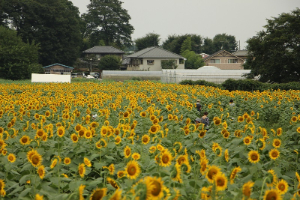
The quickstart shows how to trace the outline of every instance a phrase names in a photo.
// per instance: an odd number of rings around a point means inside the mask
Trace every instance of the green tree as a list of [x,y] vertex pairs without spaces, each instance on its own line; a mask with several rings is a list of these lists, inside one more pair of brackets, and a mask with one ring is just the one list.
[[138,50],[140,50],[144,49],[148,47],[157,46],[159,46],[160,36],[160,35],[153,33],[148,33],[145,37],[139,38],[135,40],[135,44]]
[[97,45],[100,40],[104,41],[105,45],[109,45],[121,48],[128,46],[132,43],[131,36],[133,32],[134,28],[129,22],[131,18],[126,9],[122,9],[122,2],[118,0],[92,0],[88,7],[88,13],[82,16],[86,23],[86,30],[85,37],[87,37],[92,45],[93,46]]
[[163,60],[162,59],[161,64],[162,69],[175,69],[179,66],[176,64],[176,60]]
[[202,58],[199,54],[197,54],[193,51],[192,51],[187,50],[183,52],[182,56],[186,58],[187,59],[185,63],[185,69],[198,69],[200,67],[204,66],[204,64],[205,64],[203,59]]
[[4,24],[15,29],[24,42],[32,43],[34,41],[40,44],[39,55],[39,62],[43,65],[47,65],[55,63],[60,63],[71,66],[79,55],[79,49],[82,41],[81,30],[82,23],[79,14],[78,8],[74,6],[71,1],[65,0],[42,0],[38,1],[34,0],[12,0],[8,1],[2,0],[0,2],[1,8],[0,13],[1,24]]
[[208,54],[212,54],[216,52],[213,42],[213,40],[209,38],[204,38],[202,50],[202,52]]
[[225,34],[225,33],[221,34],[218,34],[214,36],[213,41],[214,48],[215,52],[216,52],[222,49],[228,51],[228,52],[232,52],[237,50],[237,46],[238,46],[236,41],[235,36]]
[[31,73],[38,73],[43,71],[41,67],[38,63],[38,45],[34,44],[34,41],[30,44],[22,41],[21,37],[18,37],[16,31],[7,28],[0,25],[0,77],[2,78],[15,80],[24,79],[28,79],[31,77]]
[[188,50],[191,51],[192,50],[192,46],[191,37],[187,37],[187,40],[186,38],[182,44],[181,49],[181,53],[180,51],[181,55],[184,51]]
[[176,35],[169,35],[166,41],[163,42],[162,47],[167,50],[168,50],[177,54],[180,54],[181,52],[181,48],[184,41],[189,37],[191,38],[191,50],[198,54],[201,53],[202,37],[199,35],[191,34],[187,34],[185,35],[180,35],[182,36]]
[[251,72],[248,77],[253,77],[259,75],[259,80],[266,83],[267,81],[280,83],[283,82],[300,81],[300,9],[298,8],[289,13],[283,13],[277,17],[267,20],[268,24],[264,26],[265,30],[261,31],[255,36],[249,39],[247,42],[248,57],[244,66],[252,71]]
[[116,70],[120,68],[121,64],[121,62],[120,57],[111,55],[107,55],[103,57],[102,57],[100,61],[99,60],[98,68],[101,70]]

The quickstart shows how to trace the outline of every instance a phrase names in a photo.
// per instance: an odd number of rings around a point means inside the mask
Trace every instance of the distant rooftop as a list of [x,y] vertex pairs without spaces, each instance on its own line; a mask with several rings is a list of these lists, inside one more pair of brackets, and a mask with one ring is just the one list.
[[185,59],[185,58],[175,53],[171,52],[159,47],[149,47],[127,56],[127,58],[156,58],[173,59]]
[[85,53],[107,53],[120,54],[124,54],[125,52],[114,47],[110,46],[95,46],[91,48],[84,51],[82,52]]
[[246,50],[238,50],[235,52],[233,52],[233,55],[238,56],[247,56],[248,55],[248,51]]

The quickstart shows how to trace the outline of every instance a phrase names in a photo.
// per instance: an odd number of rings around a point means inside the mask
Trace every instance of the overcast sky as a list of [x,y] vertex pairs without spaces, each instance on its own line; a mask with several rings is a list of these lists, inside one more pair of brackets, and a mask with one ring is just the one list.
[[[266,19],[270,19],[273,17],[277,17],[284,12],[288,13],[300,6],[300,0],[121,0],[123,3],[122,7],[127,10],[131,18],[130,23],[135,29],[132,35],[133,40],[144,36],[148,33],[154,33],[159,34],[162,42],[170,35],[196,34],[205,37],[212,38],[217,34],[224,33],[235,36],[236,40],[240,42],[240,48],[243,49],[246,47],[246,40],[256,35],[259,31],[263,30],[263,26],[267,24]],[[71,0],[75,6],[79,8],[80,14],[87,13],[87,6],[91,0]]]

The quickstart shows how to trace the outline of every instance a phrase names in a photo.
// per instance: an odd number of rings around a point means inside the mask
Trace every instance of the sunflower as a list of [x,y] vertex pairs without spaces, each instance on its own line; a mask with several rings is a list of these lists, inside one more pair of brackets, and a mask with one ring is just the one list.
[[149,130],[149,133],[154,134],[156,134],[158,131],[159,130],[157,125],[152,125]]
[[131,154],[131,148],[127,146],[126,146],[124,150],[124,154],[125,158],[129,158]]
[[260,156],[258,152],[259,151],[251,150],[248,154],[248,159],[251,163],[255,163],[259,162],[260,158]]
[[30,144],[30,140],[29,136],[25,135],[21,137],[23,138],[20,139],[20,143],[23,145],[29,145]]
[[202,160],[201,158],[200,164],[201,168],[200,166],[200,171],[203,176],[205,174],[208,167],[208,159],[204,158]]
[[244,117],[242,116],[238,116],[238,122],[243,122],[244,121]]
[[88,158],[84,157],[84,163],[87,167],[91,167],[92,166],[91,162]]
[[266,144],[265,140],[261,138],[257,140],[257,143],[260,150],[263,150],[265,148]]
[[163,188],[164,188],[163,182],[159,176],[159,178],[153,177],[148,176],[147,178],[146,176],[144,180],[146,185],[147,191],[147,199],[158,200],[163,198],[164,196]]
[[278,128],[276,131],[277,136],[281,136],[283,131],[282,132],[282,128]]
[[84,200],[83,194],[84,190],[84,189],[86,186],[81,184],[79,187],[79,200]]
[[229,160],[229,156],[228,149],[226,149],[224,153],[224,157],[227,163]]
[[64,160],[64,164],[69,165],[71,163],[71,159],[69,157],[65,157]]
[[108,169],[111,175],[113,175],[115,170],[115,168],[114,164],[110,164],[112,165],[109,165]]
[[[37,154],[37,151],[33,149],[27,152],[27,158],[29,162],[31,162],[31,158],[36,152]],[[1,140],[0,139],[0,141],[1,141]]]
[[206,173],[206,177],[209,182],[212,183],[214,182],[214,178],[216,175],[217,174],[222,171],[221,170],[219,167],[218,167],[214,165],[213,165],[209,167]]
[[101,129],[101,131],[100,132],[102,137],[106,137],[108,132],[108,128],[106,126],[102,126]]
[[206,132],[206,130],[199,130],[198,138],[199,136],[199,138],[203,138],[205,136]]
[[45,175],[45,167],[42,165],[38,167],[37,172],[40,178],[43,179]]
[[35,200],[43,200],[43,195],[36,194],[35,196]]
[[120,136],[116,136],[118,137],[115,137],[115,143],[116,145],[120,144],[122,140]]
[[221,172],[217,173],[214,177],[214,182],[216,186],[217,191],[222,191],[226,189],[227,187],[227,183],[228,181],[226,176]]
[[108,179],[106,179],[109,184],[116,189],[119,189],[120,188],[114,179],[113,179],[109,177],[106,178]]
[[38,153],[37,152],[35,153],[31,156],[31,164],[35,167],[39,167],[37,166],[41,165],[42,160],[42,156]]
[[227,139],[229,138],[230,134],[230,133],[226,130],[224,134],[223,135],[224,138]]
[[71,135],[71,139],[73,143],[77,143],[79,139],[77,135],[74,133],[72,134]]
[[8,155],[7,158],[9,162],[14,163],[16,160],[16,156],[15,155],[11,153],[11,154]]
[[270,149],[269,155],[272,160],[275,160],[279,157],[280,153],[277,149],[272,149],[271,151]]
[[39,114],[35,113],[34,118],[37,120],[39,120],[39,116],[40,118]]
[[241,171],[241,168],[239,167],[235,167],[232,171],[230,175],[230,183],[233,184],[234,182],[234,180],[237,175],[237,173]]
[[84,136],[87,140],[88,139],[92,138],[93,135],[91,130],[87,130],[84,132]]
[[129,117],[129,113],[127,111],[125,112],[124,112],[123,116],[124,118],[128,118]]
[[139,175],[141,172],[141,170],[137,162],[138,161],[132,160],[134,161],[130,161],[128,162],[126,167],[125,170],[128,178],[132,179],[136,179]]
[[300,133],[300,127],[298,127],[297,130],[298,133]]
[[146,145],[147,144],[148,144],[150,140],[150,136],[148,135],[143,135],[142,138],[142,143]]
[[53,169],[56,165],[58,161],[57,159],[54,159],[51,164],[50,168]]
[[279,139],[274,139],[272,144],[274,148],[279,148],[281,145],[281,140]]
[[292,122],[297,122],[298,118],[295,116],[294,115],[291,119]]
[[252,188],[254,184],[254,182],[250,181],[249,181],[243,185],[242,190],[243,195],[247,198],[246,199],[250,198],[252,190]]
[[125,171],[121,171],[123,170],[117,172],[117,177],[120,178],[124,177],[125,175]]
[[221,123],[221,119],[217,117],[214,121],[215,126],[216,125],[220,125]]
[[4,180],[0,179],[0,190],[4,190],[5,184]]
[[276,189],[280,192],[281,195],[284,195],[288,190],[288,184],[285,180],[281,179],[276,185]]
[[94,190],[93,191],[90,197],[90,200],[102,200],[104,196],[105,197],[106,196],[107,188],[98,188]]
[[142,117],[146,117],[146,111],[145,113],[144,111],[140,113],[141,118]]
[[161,155],[160,165],[164,167],[170,166],[173,159],[172,155],[171,154],[168,150],[166,150],[162,152]]
[[156,146],[151,146],[149,149],[150,154],[151,153],[154,153],[156,150]]
[[266,191],[264,196],[264,200],[282,200],[282,198],[279,190],[275,189],[271,189]]
[[38,129],[36,132],[36,137],[38,138],[42,138],[44,134],[44,130],[42,129]]
[[243,141],[245,145],[250,145],[252,140],[252,138],[248,136],[246,137],[245,137]]
[[121,198],[122,190],[118,189],[117,189],[110,198],[110,200],[121,200]]
[[134,153],[133,152],[132,157],[134,160],[139,160],[140,158],[140,154],[138,153]]
[[82,126],[79,124],[78,123],[75,127],[75,131],[78,132],[82,129]]
[[85,170],[85,165],[86,164],[82,163],[78,166],[78,170],[79,174],[81,177],[82,179],[84,177],[86,169]]
[[271,187],[276,186],[278,179],[276,174],[274,170],[268,170],[268,177],[270,178],[269,180],[268,178],[266,183],[268,187]]
[[59,137],[63,137],[65,133],[65,128],[63,126],[59,126],[59,128],[57,130],[57,134]]

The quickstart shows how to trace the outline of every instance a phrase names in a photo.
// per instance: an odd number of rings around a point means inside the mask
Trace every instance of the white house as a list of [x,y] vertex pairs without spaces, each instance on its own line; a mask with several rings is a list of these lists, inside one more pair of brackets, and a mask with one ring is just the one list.
[[177,69],[184,69],[185,60],[187,60],[185,58],[179,55],[159,47],[150,47],[145,49],[144,49],[137,52],[128,56],[124,59],[122,63],[128,71],[161,71],[162,69],[162,62],[165,60],[173,60],[176,65],[177,65]]

